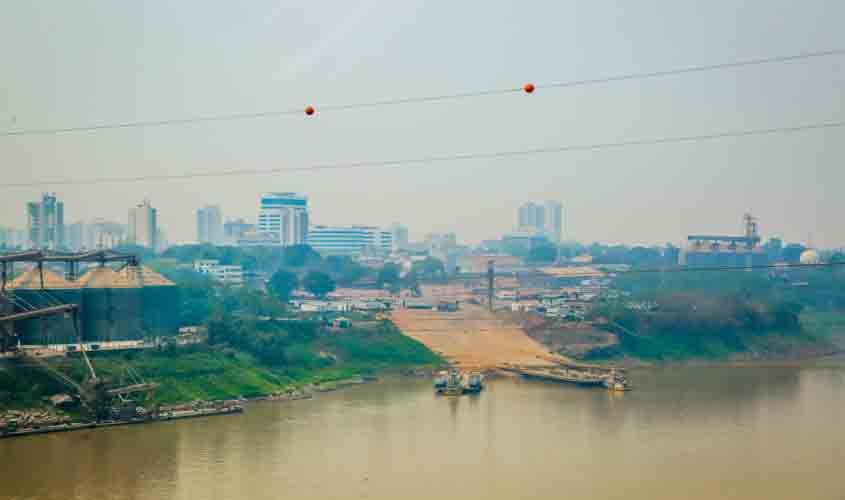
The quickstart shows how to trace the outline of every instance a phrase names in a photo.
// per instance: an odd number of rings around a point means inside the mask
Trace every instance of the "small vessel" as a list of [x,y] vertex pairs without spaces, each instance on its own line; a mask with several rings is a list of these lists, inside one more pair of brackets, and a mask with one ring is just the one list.
[[433,384],[436,393],[441,393],[447,387],[448,372],[444,371],[436,373]]
[[438,394],[451,395],[459,395],[463,394],[463,388],[461,382],[461,377],[460,372],[456,369],[451,369],[448,373],[445,386]]
[[630,391],[630,385],[623,372],[613,369],[604,381],[604,385],[609,391],[618,392]]
[[452,369],[447,372],[441,372],[435,377],[434,384],[435,393],[443,395],[457,395],[477,393],[483,391],[483,378],[480,372],[471,372],[463,373],[456,369]]
[[475,372],[471,372],[466,374],[465,374],[463,382],[463,393],[466,394],[480,393],[484,388],[483,381],[483,377],[481,373]]

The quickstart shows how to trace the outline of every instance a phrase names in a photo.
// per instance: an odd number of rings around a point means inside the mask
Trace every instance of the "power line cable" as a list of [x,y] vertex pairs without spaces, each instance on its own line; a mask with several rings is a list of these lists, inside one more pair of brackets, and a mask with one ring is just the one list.
[[[0,137],[47,135],[98,131],[114,129],[142,128],[181,125],[209,122],[247,120],[303,114],[303,108],[294,109],[236,113],[154,120],[144,120],[54,128],[11,130],[0,132]],[[567,88],[642,79],[647,79],[752,66],[781,63],[816,58],[845,55],[845,49],[830,49],[832,50],[815,51],[783,56],[752,59],[707,65],[692,66],[660,71],[626,74],[607,77],[532,85],[538,89]],[[524,87],[489,89],[438,95],[396,98],[357,103],[319,106],[319,111],[342,111],[408,104],[418,104],[479,97],[510,94],[522,92]],[[315,108],[308,106],[309,114],[313,114]]]
[[321,171],[369,168],[395,168],[421,166],[453,161],[488,160],[573,152],[598,151],[638,146],[696,142],[702,141],[793,133],[845,127],[845,121],[808,124],[786,127],[751,129],[703,134],[578,145],[568,145],[507,151],[462,153],[445,155],[435,155],[416,158],[347,162],[314,165],[309,167],[277,167],[265,169],[242,169],[211,172],[192,172],[177,174],[149,175],[120,177],[105,177],[81,179],[57,179],[0,185],[0,189],[6,189],[40,187],[50,185],[90,185],[110,183],[125,183],[255,175],[263,175],[289,173],[309,173]]

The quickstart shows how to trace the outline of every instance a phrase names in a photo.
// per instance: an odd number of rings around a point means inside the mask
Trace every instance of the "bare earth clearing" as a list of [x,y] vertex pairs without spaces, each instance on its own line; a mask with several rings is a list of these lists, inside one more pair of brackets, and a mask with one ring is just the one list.
[[392,319],[404,334],[421,342],[433,351],[443,356],[460,368],[491,369],[506,363],[525,365],[548,365],[550,360],[569,361],[559,355],[551,353],[540,344],[526,335],[520,326],[514,322],[496,317],[482,306],[464,303],[457,312],[443,312],[424,310],[397,310],[392,315]]

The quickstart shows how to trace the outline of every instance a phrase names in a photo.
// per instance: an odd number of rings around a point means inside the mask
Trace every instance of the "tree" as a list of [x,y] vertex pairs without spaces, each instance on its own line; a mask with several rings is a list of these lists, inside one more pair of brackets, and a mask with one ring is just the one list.
[[301,267],[313,262],[319,262],[321,258],[320,254],[316,252],[308,245],[295,245],[284,248],[283,265],[290,267]]
[[406,274],[402,281],[407,288],[411,291],[414,296],[420,296],[421,292],[420,292],[418,276],[416,271],[413,269]]
[[634,266],[643,267],[660,265],[662,257],[661,252],[656,248],[645,247],[639,246],[635,246],[629,250],[624,263]]
[[160,259],[150,263],[153,270],[160,273],[179,286],[180,314],[180,324],[185,325],[200,325],[211,317],[217,307],[221,304],[215,292],[215,283],[206,275],[198,273],[193,270],[178,266],[170,261]]
[[303,285],[305,289],[315,295],[315,296],[323,298],[329,293],[335,290],[335,283],[331,276],[325,273],[317,271],[309,271],[305,276],[303,280]]
[[785,261],[789,263],[798,263],[800,260],[800,256],[807,248],[800,244],[790,244],[783,248],[782,256]]
[[281,300],[286,301],[290,299],[290,295],[298,286],[299,282],[297,274],[286,270],[279,270],[272,275],[268,283],[268,289]]
[[550,245],[545,245],[532,248],[527,259],[533,262],[544,262],[546,263],[555,261],[557,258],[557,248]]
[[445,268],[443,262],[438,259],[431,257],[429,257],[422,261],[415,262],[412,267],[412,271],[421,278],[424,279],[434,280],[440,278],[445,277]]
[[124,244],[111,249],[117,253],[122,253],[134,255],[143,262],[149,261],[155,258],[155,254],[153,250],[147,247],[131,244]]
[[380,288],[386,284],[392,286],[400,282],[400,268],[397,264],[388,262],[379,271],[377,281]]
[[347,256],[328,256],[323,262],[322,269],[333,276],[339,284],[346,285],[351,284],[361,279],[367,275],[367,268]]

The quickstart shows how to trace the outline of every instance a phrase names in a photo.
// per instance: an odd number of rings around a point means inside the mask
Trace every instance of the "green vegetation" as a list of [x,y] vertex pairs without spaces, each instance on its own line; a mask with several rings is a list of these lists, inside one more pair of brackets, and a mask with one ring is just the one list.
[[353,284],[367,277],[371,274],[371,270],[357,262],[348,256],[328,256],[322,262],[320,269],[331,276],[339,284],[344,286]]
[[274,294],[282,301],[286,301],[290,299],[291,293],[298,287],[299,283],[297,274],[292,272],[281,269],[273,274],[267,285],[268,290]]
[[[418,366],[439,364],[442,360],[418,342],[402,335],[390,322],[375,320],[366,313],[347,313],[353,324],[352,328],[336,329],[329,327],[325,316],[311,317],[290,311],[282,295],[289,293],[296,274],[284,269],[272,277],[269,293],[244,287],[236,288],[219,285],[171,257],[150,262],[151,267],[179,285],[181,325],[204,325],[208,330],[208,344],[118,354],[99,352],[92,357],[99,377],[118,385],[132,383],[127,374],[132,370],[148,381],[155,381],[161,384],[154,397],[156,402],[171,403],[201,399],[215,399],[258,396],[309,383],[328,382],[359,375]],[[70,391],[37,369],[6,364],[0,366],[0,408],[33,406],[42,403],[45,396]],[[331,275],[305,266],[305,287],[320,297],[334,289],[334,281]],[[87,378],[85,368],[79,359],[60,358],[49,362],[79,382]],[[306,248],[290,257],[289,262],[311,265],[314,255]],[[350,272],[347,259],[326,259],[338,272]],[[204,246],[193,246],[192,252],[204,251]]]
[[329,274],[318,271],[309,271],[303,279],[303,287],[309,292],[320,298],[324,298],[329,293],[335,290],[336,284]]
[[377,283],[380,289],[387,285],[392,288],[398,286],[401,280],[401,269],[396,263],[386,263],[379,271],[377,277]]
[[553,262],[557,259],[558,247],[551,245],[541,245],[531,249],[527,257],[528,261],[536,263],[548,263]]
[[438,259],[433,257],[429,257],[423,260],[413,263],[411,272],[420,279],[435,281],[446,279],[446,273],[444,263]]
[[[336,331],[320,328],[313,321],[281,325],[288,322],[269,322],[258,331],[216,332],[214,342],[210,344],[123,353],[96,353],[92,357],[98,376],[110,384],[123,385],[134,382],[127,372],[127,366],[147,381],[154,381],[160,384],[149,403],[169,404],[189,401],[261,396],[308,384],[332,382],[357,376],[398,370],[404,368],[439,364],[442,360],[421,344],[403,335],[389,322],[373,322],[362,327]],[[68,388],[57,382],[38,369],[9,365],[0,370],[0,409],[40,406],[44,397],[54,394],[68,392]],[[79,382],[86,378],[86,370],[80,358],[60,358],[50,364]]]
[[845,322],[845,284],[842,274],[825,270],[801,271],[787,273],[731,272],[705,272],[626,274],[616,279],[615,286],[628,294],[624,299],[606,301],[592,312],[593,319],[606,319],[620,338],[621,350],[624,355],[651,360],[722,359],[739,357],[766,358],[804,357],[829,353],[844,345],[842,327]]

